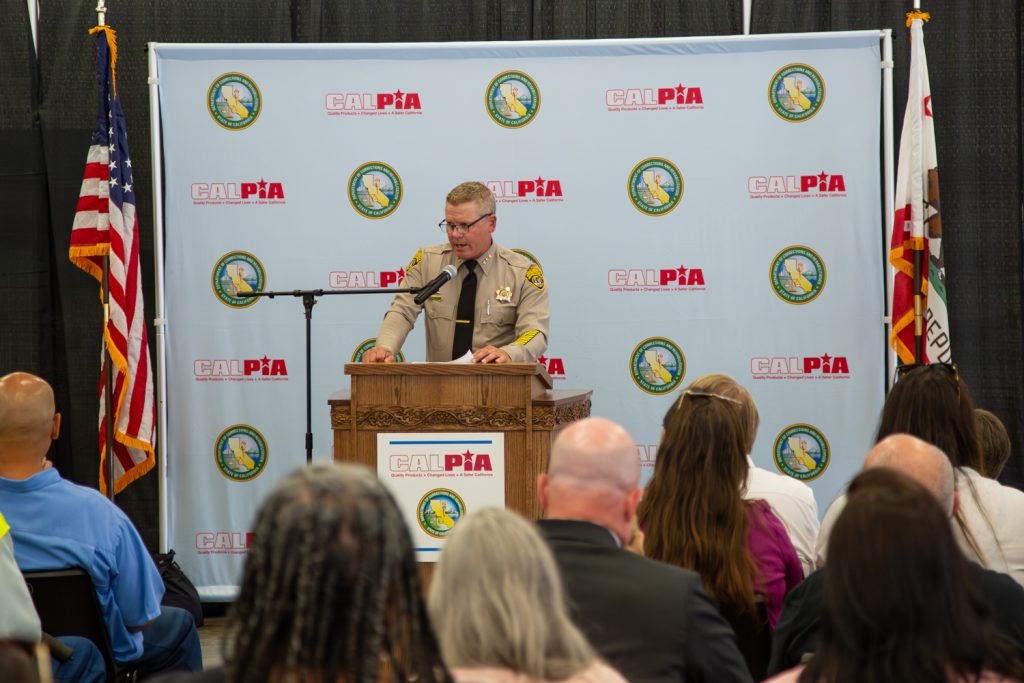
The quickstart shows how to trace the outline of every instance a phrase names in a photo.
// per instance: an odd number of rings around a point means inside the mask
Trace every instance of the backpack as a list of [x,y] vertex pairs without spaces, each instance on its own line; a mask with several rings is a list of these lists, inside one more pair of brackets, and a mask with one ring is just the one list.
[[165,586],[165,592],[161,605],[183,608],[191,614],[197,628],[203,626],[204,620],[201,602],[196,588],[174,560],[175,552],[172,548],[168,553],[155,553],[153,557]]

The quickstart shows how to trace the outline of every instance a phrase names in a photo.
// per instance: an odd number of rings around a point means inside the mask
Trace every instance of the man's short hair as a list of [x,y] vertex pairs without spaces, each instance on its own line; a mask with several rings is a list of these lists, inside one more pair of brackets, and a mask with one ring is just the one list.
[[1006,427],[996,415],[989,411],[978,408],[974,412],[975,417],[979,444],[981,452],[981,460],[984,470],[981,474],[992,479],[998,478],[1012,451],[1012,445]]
[[495,213],[495,199],[493,194],[487,186],[479,182],[469,181],[460,184],[451,190],[446,197],[446,203],[453,206],[457,206],[471,201],[475,203],[482,214]]

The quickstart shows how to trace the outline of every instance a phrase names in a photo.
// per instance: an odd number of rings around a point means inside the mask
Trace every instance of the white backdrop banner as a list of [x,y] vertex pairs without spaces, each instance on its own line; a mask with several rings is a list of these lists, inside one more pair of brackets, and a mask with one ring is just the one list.
[[[880,164],[880,33],[866,32],[688,39],[403,45],[154,45],[164,167],[167,435],[167,540],[206,600],[233,597],[255,512],[270,487],[304,461],[304,317],[299,299],[240,299],[241,291],[397,287],[418,247],[446,239],[437,227],[447,191],[463,180],[484,180],[498,196],[496,240],[541,264],[550,290],[552,338],[542,361],[560,388],[594,388],[593,412],[622,422],[636,438],[649,477],[663,414],[689,380],[710,372],[726,372],[751,390],[762,416],[753,458],[759,465],[809,482],[823,510],[859,466],[871,443],[883,396],[883,254]],[[313,386],[315,457],[331,458],[328,394],[347,385],[342,366],[371,344],[388,303],[386,296],[324,297],[313,310]],[[402,350],[406,361],[424,359],[422,329],[417,327]]]

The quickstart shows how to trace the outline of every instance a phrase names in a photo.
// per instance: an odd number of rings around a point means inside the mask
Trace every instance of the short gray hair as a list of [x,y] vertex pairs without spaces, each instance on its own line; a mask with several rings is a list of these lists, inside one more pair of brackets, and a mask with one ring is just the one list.
[[501,667],[523,673],[534,679],[563,680],[586,669],[597,657],[585,637],[571,621],[565,603],[561,579],[552,554],[536,529],[519,515],[503,509],[485,508],[468,516],[458,524],[447,542],[431,582],[428,606],[440,642],[443,658],[449,667]]

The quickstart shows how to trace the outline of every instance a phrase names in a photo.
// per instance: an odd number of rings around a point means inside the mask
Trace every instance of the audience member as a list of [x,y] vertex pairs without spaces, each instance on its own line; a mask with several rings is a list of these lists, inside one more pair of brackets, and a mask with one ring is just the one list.
[[992,412],[979,408],[975,408],[975,415],[981,458],[979,474],[991,479],[998,479],[1011,454],[1012,448],[1008,433],[1002,421]]
[[361,466],[318,463],[291,473],[274,488],[258,511],[238,596],[228,615],[223,668],[197,676],[172,675],[159,679],[165,683],[175,681],[249,683],[377,683],[388,680],[433,683],[449,680],[422,598],[422,590],[410,536],[394,500],[372,471]]
[[0,639],[0,681],[7,683],[50,683],[49,679],[44,681],[40,676],[31,652],[24,642]]
[[[902,366],[883,408],[877,440],[898,432],[913,435],[937,447],[946,454],[954,468],[955,485],[959,498],[955,534],[968,556],[977,559],[984,566],[1008,574],[1024,586],[1024,492],[1000,484],[981,475],[982,459],[979,447],[973,403],[969,389],[961,379],[954,364]],[[816,545],[819,566],[824,566],[829,531],[837,515],[831,508],[825,515]],[[838,498],[833,506],[843,504]]]
[[[748,475],[743,488],[743,497],[747,500],[765,500],[783,524],[798,556],[805,576],[814,569],[814,545],[819,530],[818,507],[811,487],[791,477],[757,467],[751,457],[759,425],[759,413],[750,392],[726,374],[709,374],[696,379],[689,387],[694,390],[721,395],[738,400],[741,424],[748,467]],[[663,422],[663,427],[667,424],[676,404],[674,402]]]
[[[886,467],[900,471],[921,484],[935,497],[947,518],[953,518],[958,497],[954,489],[954,473],[948,458],[940,450],[916,437],[898,434],[887,437],[870,450],[864,468]],[[768,670],[771,675],[797,665],[816,648],[821,619],[824,572],[820,570],[810,575],[789,594],[773,637],[771,661]],[[994,619],[997,632],[1010,646],[1018,656],[1024,658],[1024,589],[1007,575],[983,568],[974,562],[967,562],[968,581],[978,587]]]
[[115,658],[137,670],[140,678],[159,671],[202,668],[199,639],[191,616],[185,610],[159,606],[165,588],[158,572],[133,525],[124,513],[97,491],[64,481],[45,459],[51,443],[59,437],[60,414],[55,412],[53,391],[44,380],[26,373],[13,373],[0,378],[0,510],[11,525],[17,561],[22,572],[80,566],[91,574],[104,614]]
[[[0,513],[0,606],[0,642],[10,642],[30,646],[40,642],[42,635],[40,620],[36,612],[28,587],[16,562],[10,530],[5,518]],[[103,657],[96,645],[86,638],[74,636],[61,636],[58,641],[70,650],[69,655],[61,660],[51,658],[50,667],[56,680],[62,683],[100,683],[106,680],[107,673]],[[17,654],[11,654],[12,663],[17,662]],[[0,675],[0,681],[8,681],[6,677]]]
[[645,552],[647,557],[697,571],[724,613],[732,615],[734,625],[743,614],[756,619],[757,611],[755,594],[762,597],[771,629],[775,627],[786,593],[803,579],[800,562],[784,527],[764,500],[744,501],[740,491],[748,475],[744,436],[746,432],[740,419],[741,401],[725,395],[689,387],[683,391],[669,417],[653,473],[639,508],[639,518],[646,535]]
[[447,542],[431,583],[428,607],[438,631],[443,656],[456,683],[518,683],[544,681],[565,681],[569,683],[625,683],[624,679],[598,657],[582,633],[569,618],[558,571],[550,552],[536,530],[525,520],[511,511],[493,508],[476,511],[457,526]]
[[552,550],[564,580],[574,620],[600,654],[632,683],[672,683],[700,681],[730,682],[751,680],[733,633],[701,585],[700,577],[694,572],[647,559],[626,550],[641,494],[639,489],[640,465],[636,444],[623,427],[602,418],[591,418],[572,423],[560,434],[553,445],[548,472],[539,476],[538,493],[546,517],[537,524]]
[[879,466],[861,473],[851,482],[846,506],[837,521],[829,540],[829,561],[824,570],[823,611],[819,646],[804,669],[794,669],[772,679],[770,683],[838,683],[842,681],[904,683],[948,683],[1020,681],[1021,665],[996,633],[961,550],[957,546],[947,517],[932,494],[901,472]]

